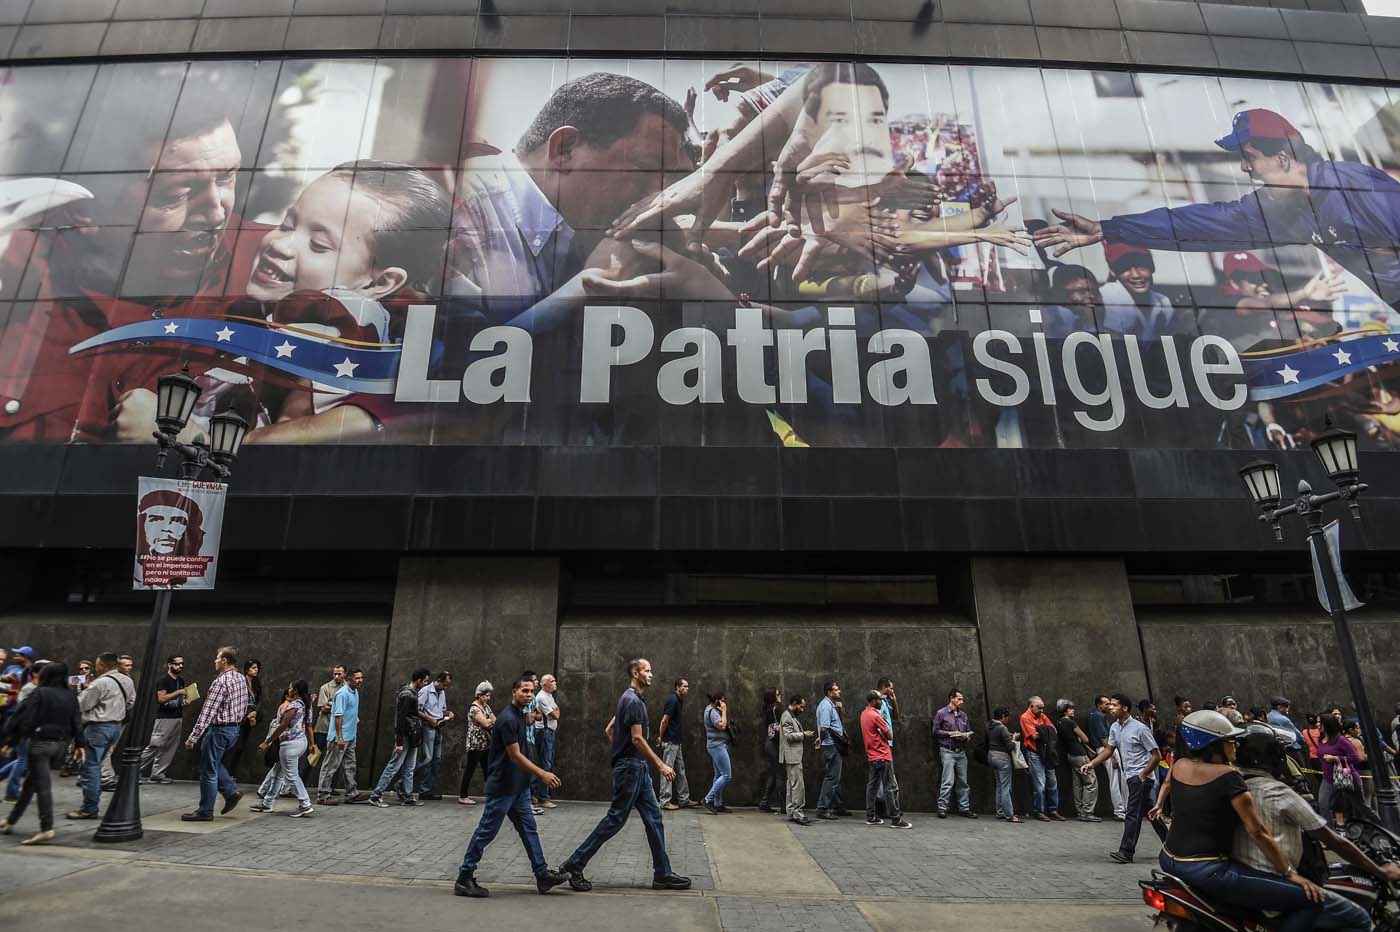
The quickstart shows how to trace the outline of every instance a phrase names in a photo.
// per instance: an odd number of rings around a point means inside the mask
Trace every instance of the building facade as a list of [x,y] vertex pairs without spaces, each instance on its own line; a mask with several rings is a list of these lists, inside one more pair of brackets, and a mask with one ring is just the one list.
[[[456,710],[486,678],[500,706],[521,669],[558,672],[564,795],[607,796],[602,732],[634,655],[653,660],[653,717],[675,678],[690,680],[691,782],[704,783],[702,693],[723,689],[744,732],[735,751],[738,800],[760,779],[759,702],[765,686],[817,698],[824,680],[840,682],[852,722],[865,689],[890,676],[904,707],[896,744],[910,808],[929,808],[935,778],[930,716],[957,687],[980,723],[994,706],[1120,691],[1158,702],[1288,694],[1296,711],[1347,703],[1330,624],[1316,606],[1299,529],[1281,544],[1256,520],[1236,470],[1263,455],[1321,490],[1329,484],[1306,445],[1330,420],[1362,437],[1362,520],[1341,517],[1359,652],[1379,715],[1400,692],[1389,658],[1399,644],[1400,376],[1400,21],[1332,0],[1261,6],[1162,0],[948,0],[919,4],[729,0],[664,9],[641,0],[240,0],[0,3],[0,202],[0,635],[51,657],[140,650],[150,595],[131,591],[133,483],[151,470],[155,379],[187,364],[203,389],[191,431],[231,409],[254,425],[230,482],[217,590],[177,596],[167,645],[195,675],[224,642],[261,661],[269,699],[291,679],[323,680],[335,661],[365,668],[372,764],[388,757],[393,687],[421,664],[452,671]],[[445,786],[464,755],[460,730],[449,737]]]

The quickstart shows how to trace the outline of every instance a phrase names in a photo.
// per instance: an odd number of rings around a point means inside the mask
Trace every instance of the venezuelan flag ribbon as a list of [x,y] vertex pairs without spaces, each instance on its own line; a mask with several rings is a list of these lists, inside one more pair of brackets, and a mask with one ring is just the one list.
[[394,394],[401,350],[399,344],[378,344],[327,336],[305,328],[248,317],[211,317],[207,318],[159,318],[116,327],[74,345],[68,353],[74,355],[162,343],[218,351],[301,378],[351,392],[370,394]]
[[1324,341],[1297,345],[1266,352],[1241,354],[1250,400],[1265,401],[1298,395],[1337,381],[1347,375],[1373,367],[1400,363],[1400,334],[1365,330],[1334,336]]

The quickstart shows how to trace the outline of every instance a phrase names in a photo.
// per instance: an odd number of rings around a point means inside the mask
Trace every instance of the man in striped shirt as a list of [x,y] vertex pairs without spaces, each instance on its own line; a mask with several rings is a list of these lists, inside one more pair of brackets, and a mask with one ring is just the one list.
[[218,674],[211,684],[199,716],[185,744],[190,750],[202,741],[200,752],[200,798],[197,811],[181,815],[183,822],[211,821],[217,794],[222,792],[225,802],[220,814],[227,814],[236,807],[242,796],[223,764],[224,754],[237,739],[240,724],[246,717],[249,705],[248,679],[238,669],[238,650],[234,647],[226,646],[218,649],[213,663]]

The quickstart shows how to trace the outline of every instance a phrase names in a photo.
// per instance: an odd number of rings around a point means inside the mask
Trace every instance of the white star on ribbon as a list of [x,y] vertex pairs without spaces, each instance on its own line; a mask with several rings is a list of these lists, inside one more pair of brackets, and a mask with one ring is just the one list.
[[1286,363],[1282,370],[1278,370],[1278,374],[1283,377],[1283,384],[1291,383],[1295,384],[1299,384],[1299,371],[1293,369]]
[[1392,337],[1383,342],[1383,344],[1389,352],[1395,352],[1400,351],[1400,344]]
[[169,334],[173,334],[177,332],[179,328],[178,324],[172,322],[164,325],[164,333]]
[[216,332],[217,342],[229,342],[234,333],[227,325],[222,329]]
[[1345,365],[1351,363],[1351,354],[1342,349],[1337,349],[1339,350],[1331,355],[1337,360],[1338,365]]
[[359,364],[352,362],[348,357],[342,362],[334,365],[337,377],[344,378],[349,378],[354,376],[354,372]]
[[285,338],[281,345],[274,347],[277,358],[290,358],[296,346],[291,344]]

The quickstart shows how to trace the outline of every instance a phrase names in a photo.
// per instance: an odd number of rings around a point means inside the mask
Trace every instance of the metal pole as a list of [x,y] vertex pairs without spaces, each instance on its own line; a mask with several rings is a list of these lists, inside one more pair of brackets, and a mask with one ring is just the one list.
[[1400,808],[1390,776],[1390,768],[1380,743],[1365,688],[1339,586],[1323,532],[1322,512],[1319,508],[1309,510],[1303,514],[1308,524],[1310,541],[1318,565],[1334,626],[1335,634],[1357,714],[1373,777],[1377,810],[1383,825],[1392,832],[1400,833]]
[[140,839],[143,834],[141,819],[139,782],[141,754],[149,743],[157,707],[155,686],[173,592],[169,589],[161,589],[157,594],[143,659],[134,707],[128,722],[118,767],[118,784],[93,840],[100,842],[125,842]]

